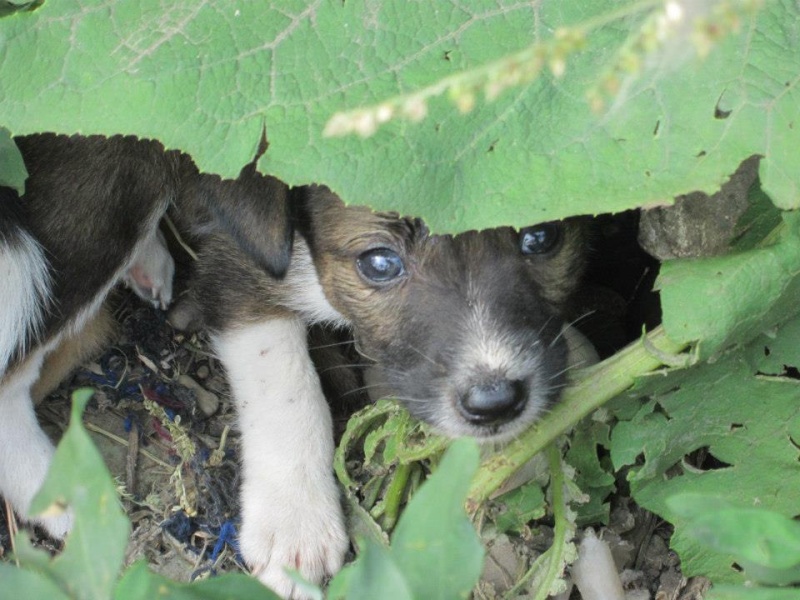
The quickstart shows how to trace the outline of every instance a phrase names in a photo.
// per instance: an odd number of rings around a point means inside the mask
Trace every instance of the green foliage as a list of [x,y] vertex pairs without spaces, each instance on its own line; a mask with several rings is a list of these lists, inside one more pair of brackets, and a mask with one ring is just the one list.
[[24,184],[27,174],[22,158],[7,129],[0,127],[0,186],[12,187],[20,193],[24,193]]
[[800,217],[794,213],[784,213],[784,226],[776,243],[763,247],[719,257],[695,261],[668,261],[662,267],[659,284],[664,315],[663,322],[668,335],[674,340],[686,342],[700,341],[699,347],[702,356],[707,357],[734,343],[746,342],[762,331],[780,323],[797,311],[797,299],[800,294]]
[[498,532],[503,533],[511,531],[519,533],[527,523],[546,516],[545,498],[540,485],[536,483],[527,483],[503,495],[498,501],[499,506],[498,513],[492,516]]
[[[772,0],[756,11],[752,1],[727,0],[691,3],[683,19],[657,30],[664,8],[662,2],[602,0],[521,4],[512,0],[421,3],[303,2],[247,3],[235,7],[222,0],[191,4],[176,0],[88,0],[79,4],[55,1],[0,21],[5,54],[0,62],[0,122],[17,134],[48,130],[69,133],[129,133],[161,139],[167,147],[188,151],[203,169],[231,176],[253,157],[264,126],[271,146],[259,166],[290,183],[325,182],[349,201],[425,217],[432,229],[449,231],[537,221],[668,201],[679,192],[715,190],[746,156],[763,154],[762,179],[766,191],[783,208],[797,206],[799,167],[793,125],[798,98],[795,57],[800,53],[800,16],[796,2]],[[486,72],[485,93],[513,73],[514,55],[534,44],[529,54],[544,65],[490,102],[478,98],[469,114],[459,114],[448,99],[434,97],[426,104],[427,118],[417,124],[394,118],[369,138],[325,138],[325,125],[336,112],[410,94],[453,76],[456,99],[473,94],[471,71]],[[586,94],[605,83],[610,90],[605,108],[597,113]]]
[[[792,344],[772,345],[768,338],[759,338],[742,352],[730,352],[713,363],[698,364],[691,369],[645,379],[631,393],[646,400],[635,416],[618,424],[612,435],[611,456],[616,469],[635,464],[629,475],[631,491],[637,501],[675,525],[672,545],[682,558],[682,569],[685,574],[704,574],[717,582],[740,581],[742,577],[733,567],[732,557],[708,552],[692,535],[693,528],[688,518],[672,508],[666,500],[679,492],[718,495],[723,489],[727,499],[738,507],[762,507],[793,518],[798,512],[797,491],[800,485],[800,470],[796,467],[800,455],[796,443],[800,419],[800,388],[795,381],[784,377],[762,375],[753,357],[763,356],[767,347],[770,360],[787,365],[799,365],[797,351]],[[697,452],[707,454],[718,462],[713,467],[698,468],[692,454]],[[785,326],[787,331],[796,331],[799,325],[797,319]],[[779,330],[776,339],[784,339]]]
[[443,457],[437,469],[438,477],[432,477],[420,489],[406,508],[392,536],[391,553],[415,598],[468,598],[480,575],[483,557],[483,549],[473,527],[464,510],[464,500],[472,478],[478,466],[479,453],[476,442],[464,439],[453,443]]
[[[175,582],[148,570],[147,565],[142,562],[137,562],[124,573],[114,592],[113,600],[150,600],[154,599],[175,600],[232,600],[246,598],[256,600],[279,600],[279,597],[266,588],[253,578],[239,574],[229,574],[189,584]],[[90,565],[82,565],[82,568],[90,568]]]
[[0,0],[0,18],[7,16],[20,11],[32,10],[38,7],[42,2],[42,0],[24,1]]
[[[88,0],[78,3],[0,3],[0,123],[14,135],[41,131],[137,134],[189,152],[203,169],[231,176],[253,157],[263,128],[271,144],[259,167],[292,183],[325,182],[350,202],[422,216],[435,231],[454,231],[613,211],[665,202],[689,190],[715,191],[744,157],[761,154],[760,183],[732,254],[719,258],[666,263],[660,278],[664,328],[580,376],[545,421],[510,444],[503,455],[487,456],[468,492],[470,511],[476,511],[529,459],[612,398],[615,408],[600,421],[584,421],[572,436],[567,461],[577,469],[576,477],[555,478],[590,495],[577,518],[565,500],[549,504],[559,529],[558,545],[528,576],[558,583],[558,571],[569,559],[567,538],[577,519],[605,519],[614,470],[628,469],[634,499],[675,525],[674,545],[685,573],[708,575],[717,583],[744,578],[731,565],[749,561],[761,542],[795,534],[784,519],[741,512],[696,514],[668,498],[689,492],[712,496],[724,490],[736,511],[758,506],[786,518],[798,515],[798,385],[784,375],[800,365],[797,347],[800,258],[800,222],[793,212],[800,198],[797,57],[800,53],[800,7],[790,0],[683,2],[684,18],[666,22],[665,3],[655,0],[520,3],[510,0],[430,3],[280,2],[234,6],[222,0],[194,4],[172,0]],[[474,581],[472,572],[422,597],[422,575],[433,565],[447,576],[479,561],[458,505],[462,479],[432,498],[419,481],[440,459],[445,445],[388,403],[369,408],[352,420],[336,458],[336,470],[369,539],[356,565],[337,577],[332,591],[353,597],[395,594],[397,598],[462,596]],[[117,584],[125,528],[107,481],[84,474],[103,471],[73,422],[59,472],[67,476],[85,463],[81,483],[55,482],[38,505],[73,503],[79,524],[61,556],[52,561],[19,539],[20,570],[0,563],[4,591],[15,596],[57,598],[270,597],[249,578],[225,578],[190,586],[169,582],[136,565]],[[25,170],[4,129],[0,133],[0,184],[22,189]],[[506,498],[514,529],[542,511],[533,486]],[[421,539],[416,520],[433,527],[425,510],[446,510],[453,537]],[[786,590],[717,587],[715,598],[781,598]],[[326,137],[323,132],[334,116],[350,108],[351,130],[371,136]],[[364,478],[357,482],[347,468],[347,455],[359,444],[363,447]],[[797,566],[754,563],[746,575],[776,583],[772,571]],[[400,508],[416,493],[427,508],[411,517]],[[711,454],[719,467],[698,470],[696,454]],[[393,548],[384,550],[385,533],[397,523]],[[466,477],[469,451],[464,451],[457,475]],[[664,365],[675,366],[656,376],[634,379]],[[98,513],[104,521],[103,540],[92,524]],[[597,446],[609,449],[612,463],[598,458]],[[453,539],[465,545],[448,557]],[[692,345],[692,355],[675,355]]]
[[608,523],[609,517],[609,506],[607,500],[608,496],[616,490],[615,481],[608,464],[604,464],[599,457],[598,448],[608,448],[610,441],[610,434],[611,428],[609,423],[595,422],[585,423],[575,431],[570,440],[570,448],[566,455],[566,461],[577,470],[576,485],[588,495],[588,501],[578,508],[579,524],[587,524]]
[[[333,580],[329,593],[331,598],[375,598],[375,590],[389,590],[397,598],[467,598],[476,584],[482,568],[483,550],[479,539],[464,509],[464,499],[471,480],[477,468],[479,455],[475,441],[463,439],[454,442],[444,454],[434,473],[415,494],[403,512],[391,537],[391,547],[385,548],[369,539],[363,539],[358,560]],[[382,429],[393,426],[391,419]],[[343,444],[337,452],[342,452]]]
[[669,508],[676,514],[687,519],[689,535],[706,547],[716,552],[734,557],[737,563],[744,568],[748,580],[767,584],[782,585],[800,582],[800,523],[777,512],[752,507],[742,508],[734,506],[727,498],[687,493],[671,496],[667,501]]

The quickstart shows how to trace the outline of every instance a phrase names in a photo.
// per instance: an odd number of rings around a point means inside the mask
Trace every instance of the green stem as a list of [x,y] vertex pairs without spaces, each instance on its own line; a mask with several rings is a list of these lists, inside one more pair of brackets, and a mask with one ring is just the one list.
[[385,531],[391,531],[396,523],[400,510],[400,505],[402,501],[408,480],[412,470],[413,463],[400,463],[396,468],[394,475],[387,489],[384,501],[385,512],[383,518],[383,527]]
[[599,364],[584,371],[583,376],[566,388],[561,402],[540,422],[504,448],[502,452],[494,454],[484,461],[472,483],[467,502],[468,511],[473,512],[486,500],[513,474],[560,435],[586,416],[633,385],[636,378],[651,372],[665,364],[665,356],[681,353],[688,346],[671,341],[660,326],[638,341]]
[[547,598],[556,579],[561,575],[563,560],[569,529],[569,520],[565,501],[564,488],[565,484],[560,453],[556,445],[551,443],[546,450],[550,475],[551,504],[554,518],[554,536],[553,543],[549,549],[537,558],[521,579],[503,596],[507,599],[516,598],[519,591],[524,588],[533,575],[539,572],[544,562],[547,561],[547,569],[534,596],[534,600],[543,600]]
[[548,551],[549,557],[549,562],[546,574],[541,584],[535,593],[534,600],[546,600],[555,581],[560,575],[562,570],[564,550],[567,542],[568,518],[564,492],[565,483],[563,473],[560,453],[555,444],[550,444],[546,450],[550,475],[550,489],[552,500],[552,506],[554,518],[554,537],[553,544]]

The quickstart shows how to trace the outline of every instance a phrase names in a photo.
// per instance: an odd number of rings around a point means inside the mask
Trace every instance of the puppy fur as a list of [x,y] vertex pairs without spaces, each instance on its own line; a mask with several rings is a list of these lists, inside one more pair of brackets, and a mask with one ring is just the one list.
[[[82,145],[87,138],[70,138],[71,150],[44,160],[57,175],[29,167],[31,182],[20,210],[46,196],[50,208],[30,220],[0,220],[0,262],[16,252],[42,280],[16,292],[16,316],[0,326],[9,333],[0,346],[9,359],[0,386],[0,491],[23,516],[46,471],[53,448],[34,420],[30,392],[47,353],[97,315],[103,297],[116,281],[169,270],[155,226],[168,204],[172,220],[198,251],[188,294],[175,310],[185,320],[203,321],[210,331],[214,348],[226,369],[238,415],[243,461],[241,552],[255,575],[284,597],[304,597],[284,571],[290,566],[315,583],[340,569],[348,544],[339,493],[331,467],[334,446],[330,412],[309,352],[306,329],[316,323],[351,328],[360,352],[375,365],[392,391],[417,415],[451,436],[470,435],[489,441],[506,439],[519,433],[556,400],[567,367],[562,314],[582,270],[582,224],[576,220],[549,227],[550,244],[543,253],[524,252],[523,233],[507,228],[449,236],[432,236],[421,221],[346,205],[327,188],[312,186],[291,190],[248,165],[236,182],[224,182],[198,174],[186,159],[138,141],[118,150]],[[52,232],[38,222],[60,222],[49,211],[70,213],[77,205],[86,219],[85,237]],[[98,173],[72,164],[70,155],[98,152],[112,156],[98,166],[117,165],[103,183],[92,184]],[[91,276],[91,287],[77,285],[103,244],[114,246],[112,257],[102,259],[104,277]],[[37,137],[19,145],[27,162],[50,151],[51,137]],[[56,538],[70,530],[69,515],[39,522]],[[141,180],[125,167],[128,153],[133,153]],[[62,193],[65,177],[77,191]],[[141,295],[152,296],[152,286],[144,285]],[[97,196],[96,185],[113,190]],[[132,201],[149,209],[131,210]],[[156,292],[159,305],[169,296]],[[86,179],[85,188],[71,182]]]

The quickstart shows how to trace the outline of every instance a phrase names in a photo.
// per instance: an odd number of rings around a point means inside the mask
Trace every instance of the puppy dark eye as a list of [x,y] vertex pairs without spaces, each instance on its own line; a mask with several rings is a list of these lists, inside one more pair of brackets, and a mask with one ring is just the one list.
[[380,283],[385,283],[402,276],[405,272],[404,264],[400,256],[392,250],[387,248],[376,248],[365,252],[358,256],[356,262],[359,270],[363,276],[371,282]]
[[520,251],[525,255],[544,254],[554,249],[560,240],[561,236],[561,228],[559,224],[554,222],[550,222],[522,229],[519,234],[519,241]]

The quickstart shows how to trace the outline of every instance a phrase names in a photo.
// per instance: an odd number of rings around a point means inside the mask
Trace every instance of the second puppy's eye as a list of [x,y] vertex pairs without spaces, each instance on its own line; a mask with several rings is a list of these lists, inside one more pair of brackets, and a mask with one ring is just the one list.
[[405,269],[403,261],[399,255],[393,250],[386,248],[376,248],[365,252],[358,256],[356,263],[361,274],[368,280],[375,283],[386,283],[405,274]]
[[559,224],[554,222],[550,222],[522,229],[519,233],[519,246],[522,254],[527,255],[544,254],[554,249],[560,240],[561,236],[561,228]]

